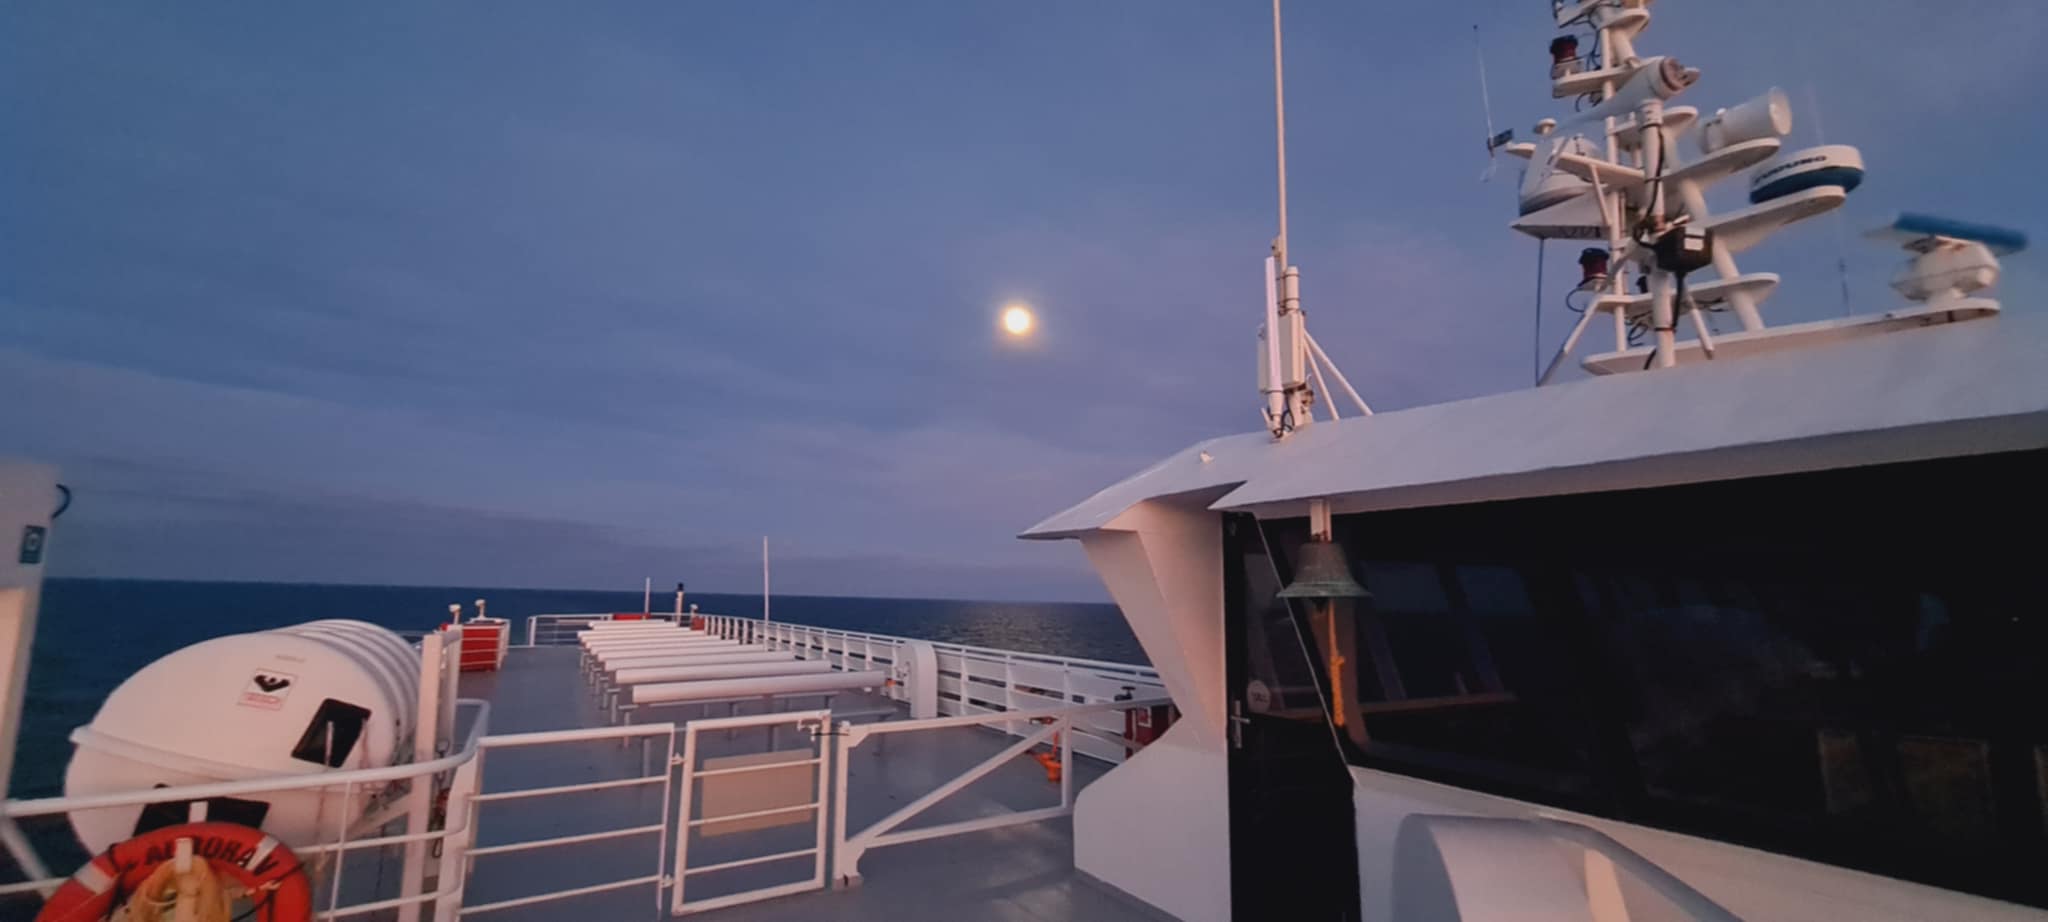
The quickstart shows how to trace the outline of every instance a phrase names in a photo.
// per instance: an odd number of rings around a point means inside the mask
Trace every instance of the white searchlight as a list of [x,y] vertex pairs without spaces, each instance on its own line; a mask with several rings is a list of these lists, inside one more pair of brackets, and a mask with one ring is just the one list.
[[1721,109],[1701,124],[1698,139],[1701,152],[1709,155],[1732,145],[1768,138],[1782,138],[1791,132],[1793,125],[1792,113],[1788,98],[1782,89],[1774,87],[1765,93],[1734,107]]
[[1676,59],[1666,56],[1649,58],[1626,83],[1609,98],[1576,114],[1569,123],[1574,125],[1595,122],[1607,118],[1627,115],[1648,102],[1669,100],[1693,85],[1700,77],[1699,69],[1683,67]]

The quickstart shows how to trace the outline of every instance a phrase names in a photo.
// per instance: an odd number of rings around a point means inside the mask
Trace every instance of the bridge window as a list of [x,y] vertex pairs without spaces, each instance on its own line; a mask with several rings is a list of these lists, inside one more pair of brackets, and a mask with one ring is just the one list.
[[[1986,514],[2028,529],[2048,518],[2042,480],[2046,451],[1657,489],[1339,516],[1335,528],[1357,579],[1374,594],[1333,628],[1298,606],[1326,685],[1332,669],[1355,718],[1343,734],[1350,759],[1360,764],[2005,899],[2048,906],[2048,718],[2048,617],[2033,536],[1993,537]],[[1299,523],[1267,523],[1277,548],[1299,540]]]

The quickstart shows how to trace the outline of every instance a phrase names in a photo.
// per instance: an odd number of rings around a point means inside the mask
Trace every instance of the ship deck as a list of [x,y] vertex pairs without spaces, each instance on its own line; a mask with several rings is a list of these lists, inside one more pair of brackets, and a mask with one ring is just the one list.
[[[705,920],[794,920],[824,917],[855,920],[1154,920],[1166,917],[1074,868],[1071,818],[1060,818],[873,849],[862,858],[860,883],[701,912]],[[490,903],[648,874],[672,874],[678,817],[661,784],[602,789],[548,798],[501,800],[480,804],[473,868],[463,901],[467,915]],[[988,728],[958,727],[876,736],[854,749],[848,762],[847,828],[860,830],[1008,747],[1016,740]],[[511,649],[502,671],[464,674],[461,694],[491,701],[490,736],[609,725],[579,671],[577,648],[541,646]],[[613,739],[486,751],[481,789],[489,793],[625,779],[653,773],[669,738],[660,734],[647,746]],[[938,803],[904,829],[1058,805],[1061,789],[1037,762],[1021,756]],[[648,883],[622,889],[477,913],[477,918],[513,920],[658,918],[669,914],[669,894]],[[814,845],[814,814],[795,824],[709,837],[695,831],[689,844],[691,867],[789,851]],[[689,877],[689,902],[812,876],[813,858],[803,857]],[[662,833],[592,841],[535,851],[489,854],[492,845],[595,833],[665,823]],[[769,734],[757,729],[699,733],[703,757],[765,752]],[[875,695],[855,694],[836,698],[833,711],[863,722],[899,716],[903,706]],[[1107,771],[1107,765],[1076,755],[1072,778],[1077,791]],[[634,722],[685,722],[702,708],[688,707],[648,713]],[[784,727],[773,746],[779,750],[809,747],[808,736]]]

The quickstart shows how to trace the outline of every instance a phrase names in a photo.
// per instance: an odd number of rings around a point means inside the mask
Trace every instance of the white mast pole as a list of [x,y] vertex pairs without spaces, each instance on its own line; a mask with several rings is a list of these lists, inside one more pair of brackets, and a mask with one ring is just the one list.
[[1284,437],[1287,431],[1283,423],[1287,409],[1287,395],[1283,383],[1280,314],[1285,293],[1281,279],[1287,268],[1288,231],[1286,170],[1284,95],[1280,0],[1272,0],[1276,115],[1276,146],[1278,213],[1278,233],[1272,244],[1270,257],[1266,260],[1266,293],[1264,343],[1265,375],[1261,383],[1266,395],[1266,423],[1276,438]]
[[770,622],[770,578],[768,537],[764,535],[762,539],[762,619],[764,623]]
[[1274,247],[1274,254],[1282,271],[1288,266],[1288,201],[1286,167],[1284,87],[1280,0],[1273,0],[1272,7],[1273,16],[1274,82],[1275,93],[1278,211],[1278,235]]

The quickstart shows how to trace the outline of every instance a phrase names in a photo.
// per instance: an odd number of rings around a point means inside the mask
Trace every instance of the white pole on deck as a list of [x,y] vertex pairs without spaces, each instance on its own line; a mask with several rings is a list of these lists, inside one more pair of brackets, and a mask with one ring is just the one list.
[[1288,265],[1288,225],[1287,202],[1284,93],[1281,28],[1281,0],[1273,0],[1273,44],[1274,48],[1277,182],[1278,204],[1278,237],[1274,249],[1281,271]]
[[643,602],[643,615],[647,614],[651,614],[651,577],[644,577]]
[[762,621],[765,623],[770,621],[770,577],[768,537],[764,535],[762,539],[762,569],[763,577],[762,600]]

